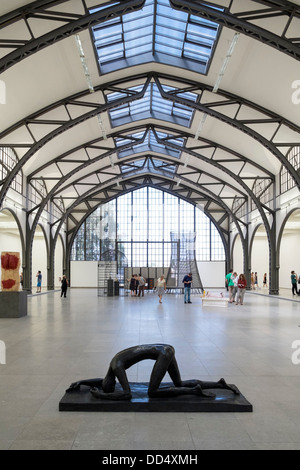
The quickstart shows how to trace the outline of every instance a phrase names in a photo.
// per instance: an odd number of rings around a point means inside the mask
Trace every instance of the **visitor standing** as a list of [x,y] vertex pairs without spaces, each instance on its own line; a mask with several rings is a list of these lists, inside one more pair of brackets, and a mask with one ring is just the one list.
[[162,297],[166,290],[166,281],[163,274],[162,276],[161,274],[160,278],[157,279],[154,289],[158,288],[157,289],[157,293],[159,298],[159,303],[162,303]]
[[263,288],[267,288],[267,273],[265,273],[263,279]]
[[233,280],[233,270],[232,268],[226,276],[225,281],[227,282],[229,294],[229,303],[232,303],[233,301],[233,296],[232,298],[233,292],[234,283]]
[[243,305],[246,288],[247,284],[246,283],[246,279],[244,275],[245,274],[240,274],[238,279],[237,288],[238,286],[236,303],[237,306],[240,302],[240,305]]
[[236,272],[234,272],[232,276],[232,280],[234,284],[232,291],[232,300],[234,303],[236,296],[238,287],[237,286],[238,280],[238,276]]
[[255,277],[254,272],[251,272],[251,288],[253,291],[255,282]]
[[182,281],[184,285],[184,303],[192,303],[190,300],[191,287],[192,281],[192,273],[187,274],[189,275],[185,275]]
[[292,294],[294,295],[298,294],[297,283],[297,275],[294,270],[292,271],[291,272],[291,276],[292,290]]
[[138,295],[140,297],[142,293],[142,297],[144,297],[144,293],[145,285],[146,281],[145,280],[141,274],[139,274],[138,279],[139,284],[138,285],[139,292]]
[[257,272],[255,272],[254,277],[254,288],[255,290],[258,289],[258,276]]
[[136,296],[137,285],[136,284],[137,280],[136,278],[136,274],[134,274],[131,276],[130,283],[130,287],[129,287],[131,292],[131,296]]
[[41,292],[42,276],[41,271],[38,271],[36,275],[37,281],[37,289],[36,293],[40,293]]
[[67,298],[66,297],[68,285],[68,281],[65,275],[63,275],[63,278],[61,280],[61,297]]

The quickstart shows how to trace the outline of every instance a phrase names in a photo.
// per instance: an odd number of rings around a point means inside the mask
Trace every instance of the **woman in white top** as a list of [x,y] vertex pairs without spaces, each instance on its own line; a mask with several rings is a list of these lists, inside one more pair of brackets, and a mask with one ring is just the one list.
[[162,297],[166,289],[166,281],[163,275],[161,275],[158,279],[156,283],[154,288],[157,288],[157,292],[159,299],[159,303],[162,303]]

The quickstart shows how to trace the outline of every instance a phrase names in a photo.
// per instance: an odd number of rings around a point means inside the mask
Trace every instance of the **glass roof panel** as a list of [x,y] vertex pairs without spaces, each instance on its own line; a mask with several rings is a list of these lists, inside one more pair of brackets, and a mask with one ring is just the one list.
[[[179,159],[181,155],[181,151],[173,148],[168,147],[168,142],[176,145],[184,150],[185,142],[184,138],[177,137],[177,138],[162,132],[156,132],[156,134],[151,130],[149,130],[142,143],[135,141],[138,141],[144,137],[144,132],[135,133],[130,136],[115,137],[115,145],[117,149],[125,146],[131,143],[130,148],[118,150],[118,157],[122,158],[133,155],[133,153],[139,153],[152,151],[162,153],[169,156]],[[157,138],[161,140],[166,140],[166,144],[158,142]]]
[[[120,17],[111,19],[106,22],[100,23],[92,28],[100,73],[106,73],[140,63],[157,62],[175,65],[205,74],[207,73],[220,29],[218,25],[210,21],[172,8],[168,0],[146,0],[144,7],[138,11],[129,13]],[[219,7],[212,7],[221,10],[223,9]],[[92,11],[97,11],[95,7]]]
[[[135,100],[126,104],[122,104],[109,111],[112,127],[116,127],[123,124],[134,121],[151,117],[162,119],[171,122],[175,122],[175,118],[179,118],[181,125],[188,127],[190,126],[194,113],[193,109],[186,105],[167,100],[162,97],[156,84],[154,83],[150,83],[143,97],[143,98]],[[124,92],[112,92],[106,96],[108,102],[110,103],[122,98],[124,98],[125,94]],[[197,98],[196,94],[189,92],[179,92],[177,95],[190,101],[195,102]],[[133,95],[133,92],[137,93],[142,91],[142,86],[128,88],[128,96]],[[175,88],[164,86],[164,90],[168,92],[176,92]]]

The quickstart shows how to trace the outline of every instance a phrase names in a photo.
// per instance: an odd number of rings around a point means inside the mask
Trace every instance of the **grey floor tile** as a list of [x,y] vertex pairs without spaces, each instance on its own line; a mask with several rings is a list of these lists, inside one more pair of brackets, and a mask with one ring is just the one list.
[[[0,338],[7,345],[7,365],[0,365],[0,450],[34,449],[165,450],[192,450],[233,449],[237,450],[274,449],[300,449],[300,366],[292,363],[292,342],[300,338],[300,318],[299,303],[277,297],[270,297],[260,292],[247,294],[243,308],[238,307],[202,309],[201,299],[195,295],[189,309],[182,303],[182,296],[165,295],[163,305],[158,305],[156,296],[147,293],[143,299],[126,297],[114,298],[97,297],[97,290],[70,289],[68,297],[64,303],[57,292],[28,298],[28,316],[20,319],[0,319]],[[235,383],[253,406],[253,413],[108,413],[58,412],[58,404],[71,382],[84,378],[103,377],[114,354],[124,348],[145,342],[149,343],[162,342],[172,344],[176,350],[176,356],[183,379],[195,378],[215,381],[224,376],[229,383]],[[146,361],[128,370],[129,381],[148,381],[154,362]]]

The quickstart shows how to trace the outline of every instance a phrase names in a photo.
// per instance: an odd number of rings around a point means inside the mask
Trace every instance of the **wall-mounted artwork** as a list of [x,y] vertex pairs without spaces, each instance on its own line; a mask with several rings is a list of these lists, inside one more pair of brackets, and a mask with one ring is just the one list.
[[20,285],[20,276],[19,272],[20,264],[20,252],[1,252],[1,283],[2,291],[19,291]]

